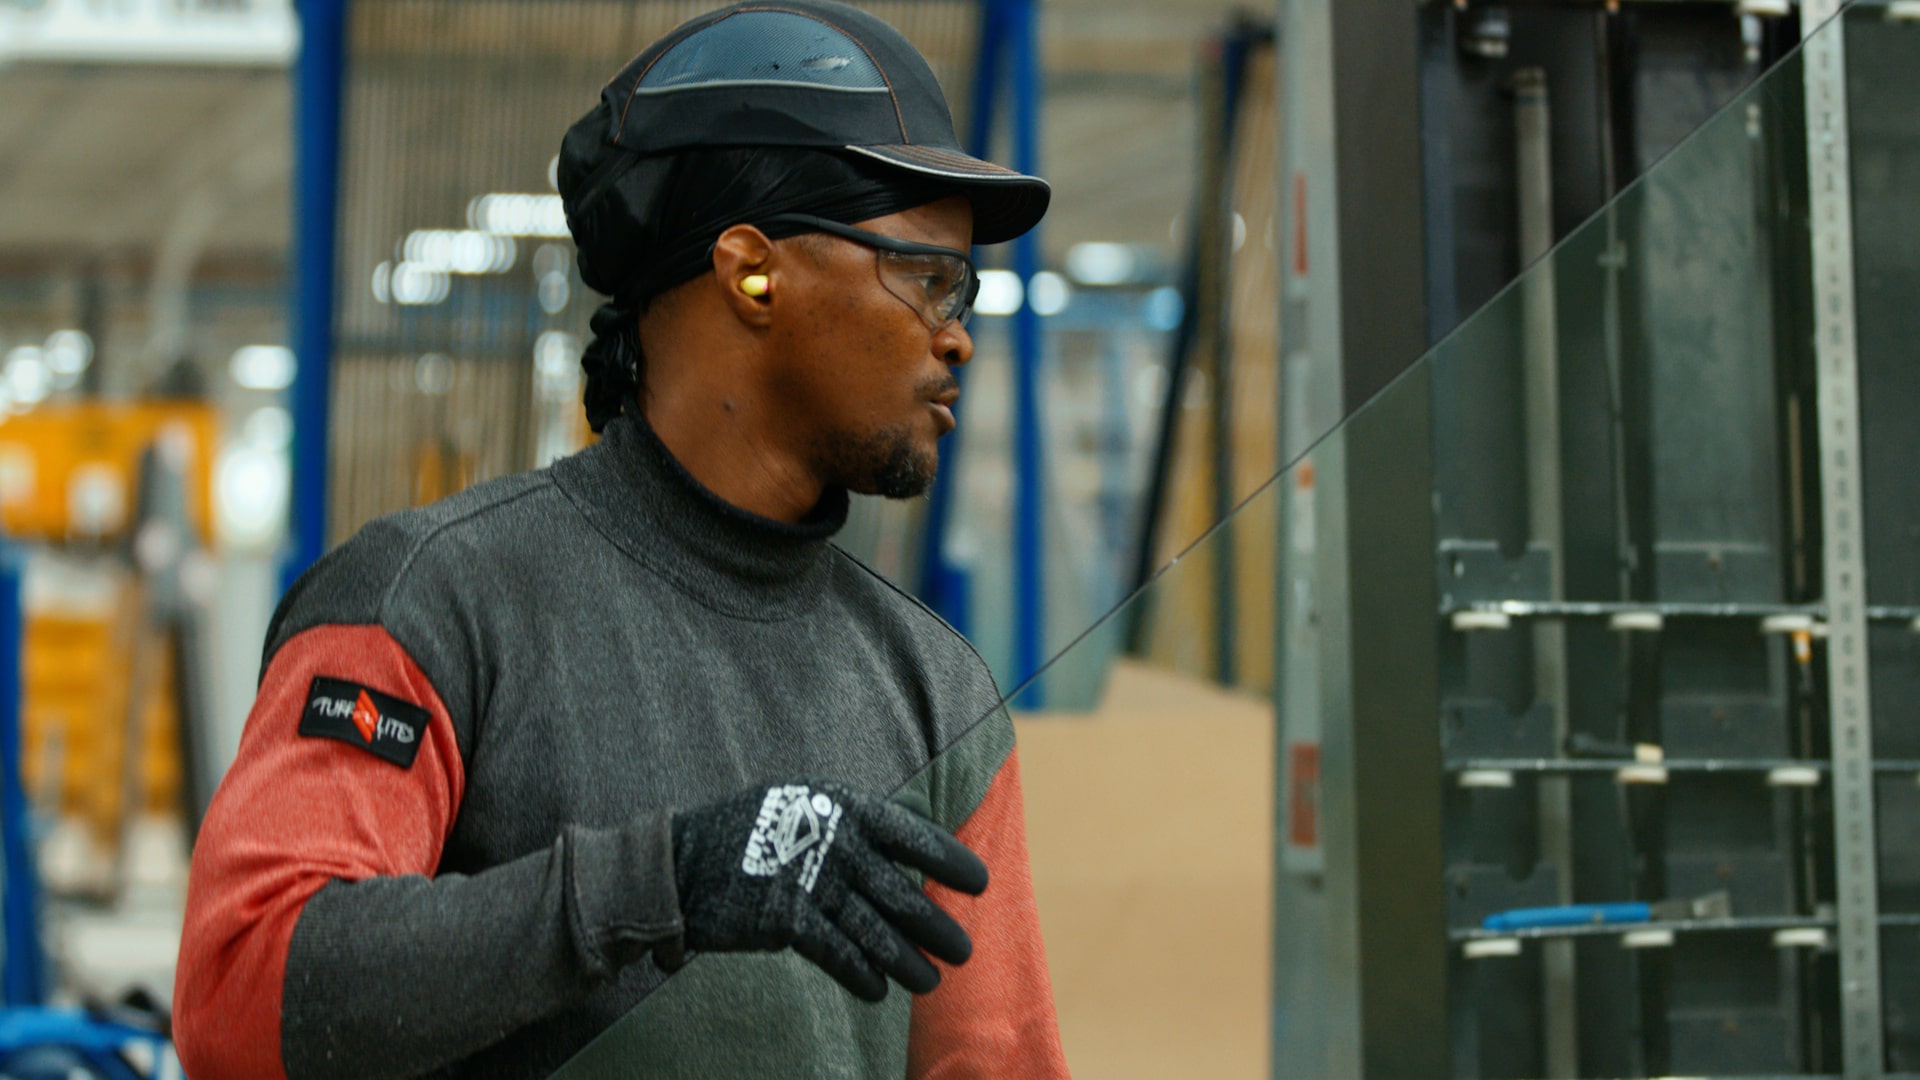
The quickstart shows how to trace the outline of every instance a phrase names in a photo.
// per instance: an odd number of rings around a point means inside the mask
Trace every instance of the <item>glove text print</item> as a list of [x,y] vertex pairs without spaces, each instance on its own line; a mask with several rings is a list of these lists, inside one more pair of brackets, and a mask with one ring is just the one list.
[[772,877],[799,857],[805,858],[798,881],[802,889],[811,892],[818,877],[819,869],[834,841],[842,814],[841,808],[826,794],[812,791],[804,785],[783,785],[768,789],[746,847],[742,868],[750,876]]
[[879,1001],[887,993],[889,977],[914,993],[930,993],[941,981],[928,955],[953,964],[965,963],[973,946],[963,927],[931,901],[909,870],[964,893],[978,895],[987,887],[988,873],[983,861],[945,830],[897,804],[822,780],[797,780],[749,790],[672,818],[675,872],[683,920],[684,951],[770,951],[791,947],[864,1000]]

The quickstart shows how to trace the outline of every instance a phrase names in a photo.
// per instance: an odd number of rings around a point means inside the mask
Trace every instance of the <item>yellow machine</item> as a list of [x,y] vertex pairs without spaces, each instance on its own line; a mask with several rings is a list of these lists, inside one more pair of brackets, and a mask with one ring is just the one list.
[[217,413],[203,402],[58,403],[0,420],[0,528],[36,553],[27,573],[22,654],[25,780],[36,803],[84,823],[100,850],[114,851],[129,816],[178,809],[183,779],[176,687],[178,643],[152,625],[136,545],[143,458],[151,451],[166,458],[184,480],[186,526],[195,536],[174,539],[198,547],[210,534],[211,475],[218,428]]
[[218,416],[210,404],[186,401],[113,403],[94,401],[41,406],[30,412],[0,419],[0,525],[9,537],[54,543],[121,538],[130,522],[142,453],[164,440],[187,454],[192,521],[203,539],[210,535],[212,457],[216,446]]

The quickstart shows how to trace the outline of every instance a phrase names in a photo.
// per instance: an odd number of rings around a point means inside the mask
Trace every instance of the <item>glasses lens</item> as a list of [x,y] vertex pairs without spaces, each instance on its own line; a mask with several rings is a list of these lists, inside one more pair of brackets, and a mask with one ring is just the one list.
[[880,255],[881,279],[888,289],[922,314],[929,323],[936,327],[965,316],[972,299],[972,272],[968,261],[956,255],[906,254],[882,251]]

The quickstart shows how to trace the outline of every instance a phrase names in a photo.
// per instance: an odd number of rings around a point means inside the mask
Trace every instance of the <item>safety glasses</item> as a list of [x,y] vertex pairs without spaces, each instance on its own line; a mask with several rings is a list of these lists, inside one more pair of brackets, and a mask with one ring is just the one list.
[[954,321],[966,323],[979,289],[979,277],[968,254],[949,248],[904,241],[807,214],[780,214],[763,219],[756,224],[767,226],[792,223],[852,241],[875,250],[879,281],[890,292],[914,309],[931,329],[937,330]]

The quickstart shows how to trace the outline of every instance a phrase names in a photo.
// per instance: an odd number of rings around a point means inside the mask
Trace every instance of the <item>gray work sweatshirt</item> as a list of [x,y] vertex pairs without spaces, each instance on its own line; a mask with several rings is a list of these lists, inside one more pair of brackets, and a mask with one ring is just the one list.
[[846,494],[834,491],[799,525],[767,521],[721,502],[686,473],[640,419],[613,421],[602,442],[547,469],[484,484],[441,502],[376,520],[306,573],[280,604],[269,633],[260,692],[238,759],[211,806],[194,859],[176,1002],[178,1041],[195,1080],[259,1073],[269,1060],[288,1077],[534,1077],[547,1075],[666,985],[677,988],[658,1025],[627,1023],[620,1059],[654,1063],[649,1075],[903,1076],[912,1003],[897,987],[881,1005],[865,1005],[791,953],[704,956],[668,980],[649,952],[680,934],[669,816],[759,784],[816,776],[881,796],[902,791],[939,824],[957,830],[982,800],[1013,743],[990,673],[965,641],[929,611],[828,541],[846,518]]

